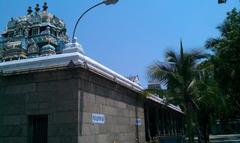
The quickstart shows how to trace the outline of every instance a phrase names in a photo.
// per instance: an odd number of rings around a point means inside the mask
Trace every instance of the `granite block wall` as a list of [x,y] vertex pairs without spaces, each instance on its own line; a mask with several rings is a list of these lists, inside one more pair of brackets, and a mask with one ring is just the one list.
[[[48,71],[41,71],[29,73],[16,74],[0,77],[0,143],[29,143],[29,116],[36,115],[47,115],[48,119],[48,143],[102,143],[128,143],[145,142],[143,99],[139,94],[116,83],[103,77],[79,67],[77,68],[71,68]],[[104,116],[105,122],[100,124],[92,122],[92,114],[95,113],[100,114]],[[136,119],[140,120],[140,124],[136,125]]]

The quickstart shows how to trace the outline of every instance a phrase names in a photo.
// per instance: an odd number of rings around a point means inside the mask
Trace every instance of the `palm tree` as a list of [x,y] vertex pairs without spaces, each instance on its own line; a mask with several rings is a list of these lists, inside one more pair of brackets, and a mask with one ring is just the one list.
[[200,139],[205,143],[209,143],[209,133],[212,121],[213,122],[215,122],[215,120],[221,118],[222,115],[230,110],[226,107],[228,106],[226,102],[227,101],[229,101],[228,97],[222,95],[224,94],[220,91],[220,90],[218,82],[215,80],[214,75],[214,65],[212,61],[212,56],[205,61],[199,64],[197,68],[200,70],[198,70],[199,72],[197,78],[196,76],[197,81],[195,91],[195,100],[199,107],[199,110],[197,114],[198,115],[197,117],[200,130]]
[[181,41],[180,46],[180,54],[176,54],[176,53],[172,51],[168,51],[165,56],[166,62],[158,62],[150,66],[149,71],[148,69],[148,74],[151,79],[159,80],[163,86],[167,87],[167,99],[176,103],[180,104],[184,111],[185,112],[186,122],[187,135],[190,143],[194,142],[194,133],[198,132],[197,127],[197,114],[200,109],[198,105],[195,101],[195,97],[196,79],[198,72],[197,66],[199,65],[201,59],[205,58],[205,55],[201,54],[201,52],[194,51],[190,53],[184,53],[182,43]]

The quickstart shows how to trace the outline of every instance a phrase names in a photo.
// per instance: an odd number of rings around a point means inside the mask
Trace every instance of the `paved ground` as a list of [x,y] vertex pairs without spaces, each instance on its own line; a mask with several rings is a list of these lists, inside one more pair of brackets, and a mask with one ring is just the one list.
[[210,142],[213,143],[240,143],[240,134],[230,134],[228,135],[211,135],[210,138]]

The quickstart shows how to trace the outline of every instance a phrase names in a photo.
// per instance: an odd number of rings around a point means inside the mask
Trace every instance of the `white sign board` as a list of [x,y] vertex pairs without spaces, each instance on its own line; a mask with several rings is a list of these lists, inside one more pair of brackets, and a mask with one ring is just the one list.
[[92,113],[92,123],[97,124],[104,124],[105,122],[105,115],[104,114]]
[[137,118],[136,121],[136,125],[140,126],[141,124],[142,126],[142,120],[139,118]]

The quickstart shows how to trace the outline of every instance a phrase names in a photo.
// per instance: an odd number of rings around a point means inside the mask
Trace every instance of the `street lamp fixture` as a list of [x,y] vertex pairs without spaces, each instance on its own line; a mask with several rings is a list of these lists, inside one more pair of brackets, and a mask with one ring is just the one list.
[[103,2],[107,5],[111,4],[115,4],[119,1],[117,0],[106,0]]
[[222,4],[226,3],[227,0],[218,0],[218,4]]
[[93,6],[89,8],[83,13],[81,14],[76,23],[74,27],[72,38],[72,42],[75,42],[75,39],[74,39],[77,26],[79,22],[85,14],[94,8],[103,4],[108,5],[115,4],[119,1],[117,0],[105,0],[101,2],[96,4]]

